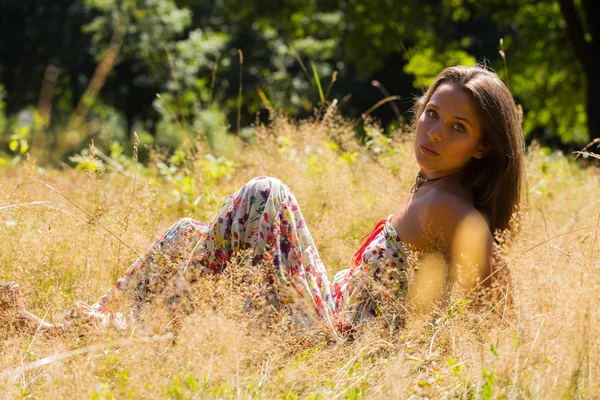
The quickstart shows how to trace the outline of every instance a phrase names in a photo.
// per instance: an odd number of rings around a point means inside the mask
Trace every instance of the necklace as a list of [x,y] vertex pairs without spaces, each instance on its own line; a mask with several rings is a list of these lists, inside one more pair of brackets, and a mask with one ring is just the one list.
[[419,187],[423,184],[427,182],[431,182],[436,181],[445,177],[447,176],[445,176],[437,178],[432,178],[428,179],[421,177],[420,172],[418,172],[416,177],[415,182],[410,192],[412,193],[416,193],[418,191]]

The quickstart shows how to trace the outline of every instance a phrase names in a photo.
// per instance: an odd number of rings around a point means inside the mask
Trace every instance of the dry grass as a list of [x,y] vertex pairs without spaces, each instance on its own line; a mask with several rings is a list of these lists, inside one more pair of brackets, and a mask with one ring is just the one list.
[[[520,236],[506,251],[513,277],[514,308],[503,320],[494,312],[476,312],[457,297],[429,314],[409,317],[405,328],[392,332],[378,319],[351,342],[335,343],[318,326],[307,332],[294,327],[285,316],[262,316],[260,311],[241,312],[245,298],[253,293],[234,272],[243,270],[243,262],[222,280],[203,280],[194,292],[198,310],[183,320],[182,329],[170,334],[160,307],[151,308],[145,322],[127,332],[103,331],[84,324],[73,328],[62,337],[49,337],[29,331],[3,336],[0,352],[0,391],[2,397],[65,398],[403,398],[600,398],[600,312],[600,200],[599,171],[593,167],[582,169],[558,155],[546,155],[534,146],[528,154],[529,198]],[[133,178],[118,174],[42,168],[31,162],[0,172],[0,281],[18,280],[31,311],[59,323],[75,300],[93,301],[111,286],[117,276],[162,230],[192,209],[174,200],[171,183],[159,176],[155,167],[146,169],[132,192]],[[391,143],[381,143],[376,125],[370,128],[375,141],[368,149],[353,140],[353,126],[329,112],[326,119],[298,123],[281,117],[258,130],[258,145],[238,144],[233,175],[215,180],[207,178],[203,151],[191,151],[186,166],[197,178],[195,190],[204,197],[193,207],[193,218],[208,221],[226,196],[255,175],[272,175],[285,181],[296,195],[329,273],[348,266],[360,238],[377,220],[393,212],[410,189],[416,168],[409,138],[399,131]],[[87,211],[88,215],[38,181],[46,182]]]

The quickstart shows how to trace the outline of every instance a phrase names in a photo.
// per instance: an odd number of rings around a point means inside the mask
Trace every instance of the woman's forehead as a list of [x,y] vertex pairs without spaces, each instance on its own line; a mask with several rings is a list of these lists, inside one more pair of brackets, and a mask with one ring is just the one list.
[[443,83],[435,90],[428,103],[428,105],[432,105],[442,109],[444,111],[459,117],[465,118],[471,120],[477,118],[477,111],[470,95],[456,85],[448,83]]

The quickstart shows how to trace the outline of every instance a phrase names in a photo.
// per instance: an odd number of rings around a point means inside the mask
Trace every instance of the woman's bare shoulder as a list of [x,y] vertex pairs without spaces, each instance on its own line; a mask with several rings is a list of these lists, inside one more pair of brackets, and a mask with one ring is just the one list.
[[421,201],[421,205],[424,210],[433,216],[444,216],[451,217],[453,216],[459,218],[475,211],[477,211],[473,204],[471,199],[459,192],[442,188],[436,189],[430,191],[425,198]]
[[441,189],[434,192],[432,191],[422,205],[423,213],[431,228],[431,231],[449,247],[452,245],[453,240],[456,236],[460,227],[467,222],[473,234],[485,236],[491,235],[484,217],[474,206],[470,199],[464,197],[454,191]]

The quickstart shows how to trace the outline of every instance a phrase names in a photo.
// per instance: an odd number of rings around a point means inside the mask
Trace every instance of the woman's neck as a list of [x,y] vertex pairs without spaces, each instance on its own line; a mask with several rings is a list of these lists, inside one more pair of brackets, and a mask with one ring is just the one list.
[[[436,184],[436,186],[441,184],[445,186],[450,185],[458,185],[463,186],[461,181],[462,179],[462,169],[457,171],[444,174],[439,174],[438,177],[433,177],[428,178],[424,177],[420,170],[416,177],[415,182],[411,190],[411,193],[416,193],[421,187]],[[427,175],[430,176],[436,176],[434,175]]]
[[462,168],[458,169],[446,170],[437,171],[433,170],[427,170],[422,167],[419,171],[419,176],[425,180],[430,180],[439,179],[452,176],[461,174],[464,170]]

